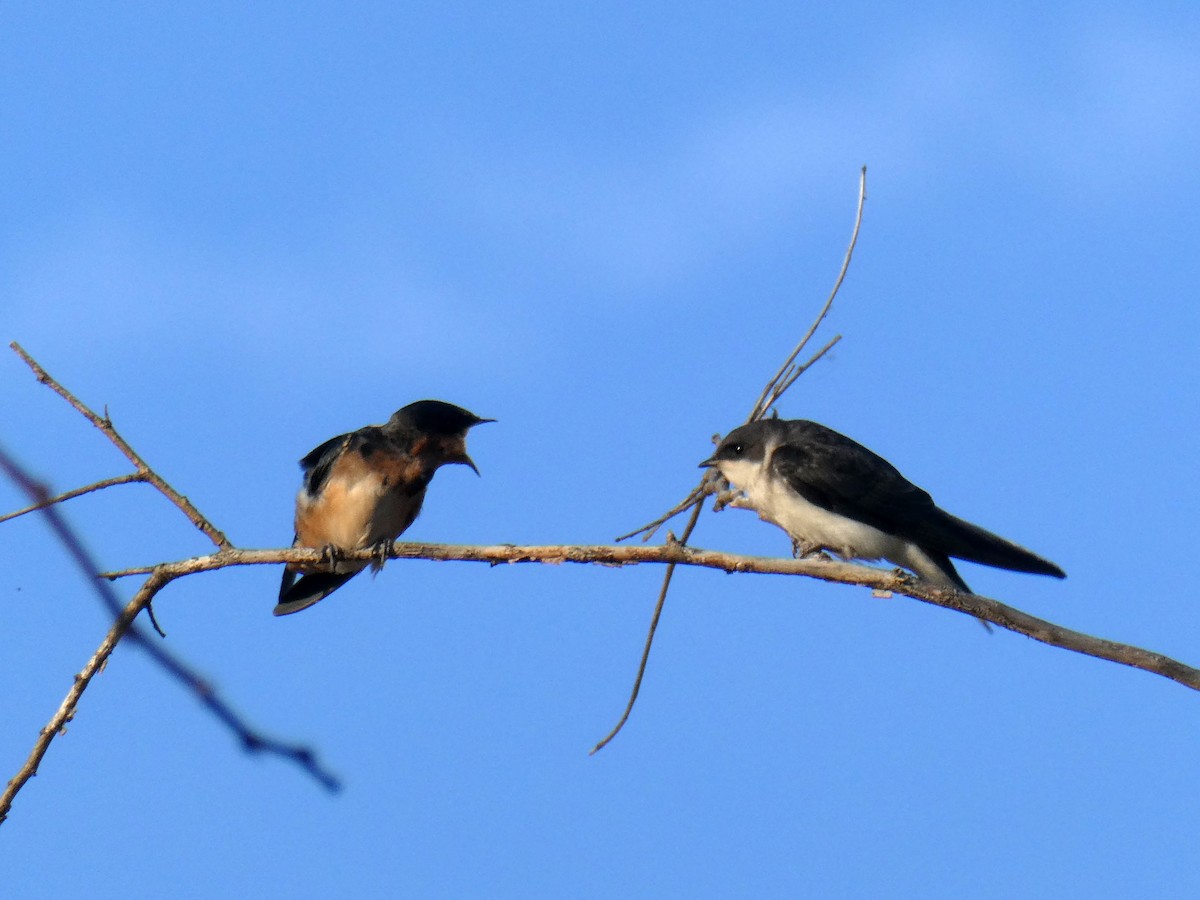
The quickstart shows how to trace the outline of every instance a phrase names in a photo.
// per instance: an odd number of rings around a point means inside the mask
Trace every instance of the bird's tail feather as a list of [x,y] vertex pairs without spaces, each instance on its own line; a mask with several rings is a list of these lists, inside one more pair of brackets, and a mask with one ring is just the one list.
[[303,575],[294,585],[295,573],[285,571],[279,601],[273,612],[275,616],[288,615],[305,609],[320,601],[341,586],[358,572],[332,573],[321,572]]
[[949,556],[999,568],[1063,578],[1067,576],[1059,566],[1016,544],[971,523],[940,510],[940,521],[928,523],[930,532],[928,545]]
[[292,586],[297,577],[298,573],[287,566],[285,566],[282,577],[281,587],[279,593],[279,600],[282,601],[284,597]]

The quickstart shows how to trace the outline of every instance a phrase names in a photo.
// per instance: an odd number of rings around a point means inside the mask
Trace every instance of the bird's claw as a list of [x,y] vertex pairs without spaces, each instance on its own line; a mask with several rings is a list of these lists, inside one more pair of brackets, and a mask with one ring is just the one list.
[[341,548],[331,544],[325,544],[320,551],[320,564],[327,567],[331,573],[335,572],[337,564],[345,559],[345,555]]
[[729,488],[714,492],[715,500],[712,508],[714,512],[719,512],[728,506],[732,506],[736,508],[743,507],[744,498],[740,490]]
[[377,572],[382,569],[394,550],[394,539],[386,538],[375,543],[372,547],[372,569]]
[[823,546],[812,542],[797,539],[793,539],[792,543],[793,557],[800,559],[817,559],[830,560],[831,558]]

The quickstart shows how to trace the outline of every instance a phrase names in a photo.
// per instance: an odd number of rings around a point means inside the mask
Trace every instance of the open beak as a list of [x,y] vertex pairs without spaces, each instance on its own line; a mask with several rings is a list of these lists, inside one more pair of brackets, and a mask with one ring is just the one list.
[[464,452],[461,456],[457,456],[450,460],[451,462],[466,465],[474,471],[476,475],[481,477],[478,469],[476,465],[469,455]]
[[[474,471],[477,476],[481,477],[480,473],[474,462],[465,451],[455,461],[468,466]],[[482,418],[473,423],[470,427],[474,427],[483,424],[494,423],[498,420],[489,418]]]

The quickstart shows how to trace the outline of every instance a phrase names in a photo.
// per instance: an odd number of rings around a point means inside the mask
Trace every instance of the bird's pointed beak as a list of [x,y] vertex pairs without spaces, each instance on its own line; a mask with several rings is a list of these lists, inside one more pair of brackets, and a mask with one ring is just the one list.
[[698,467],[703,468],[712,468],[717,466],[717,462],[715,457],[711,457],[698,464]]

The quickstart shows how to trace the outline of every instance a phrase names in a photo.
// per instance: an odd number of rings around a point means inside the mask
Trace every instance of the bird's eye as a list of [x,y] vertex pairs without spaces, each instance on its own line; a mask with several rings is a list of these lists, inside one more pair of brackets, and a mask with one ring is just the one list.
[[740,443],[736,443],[728,445],[727,449],[731,456],[738,456],[742,455],[745,449],[744,445]]

